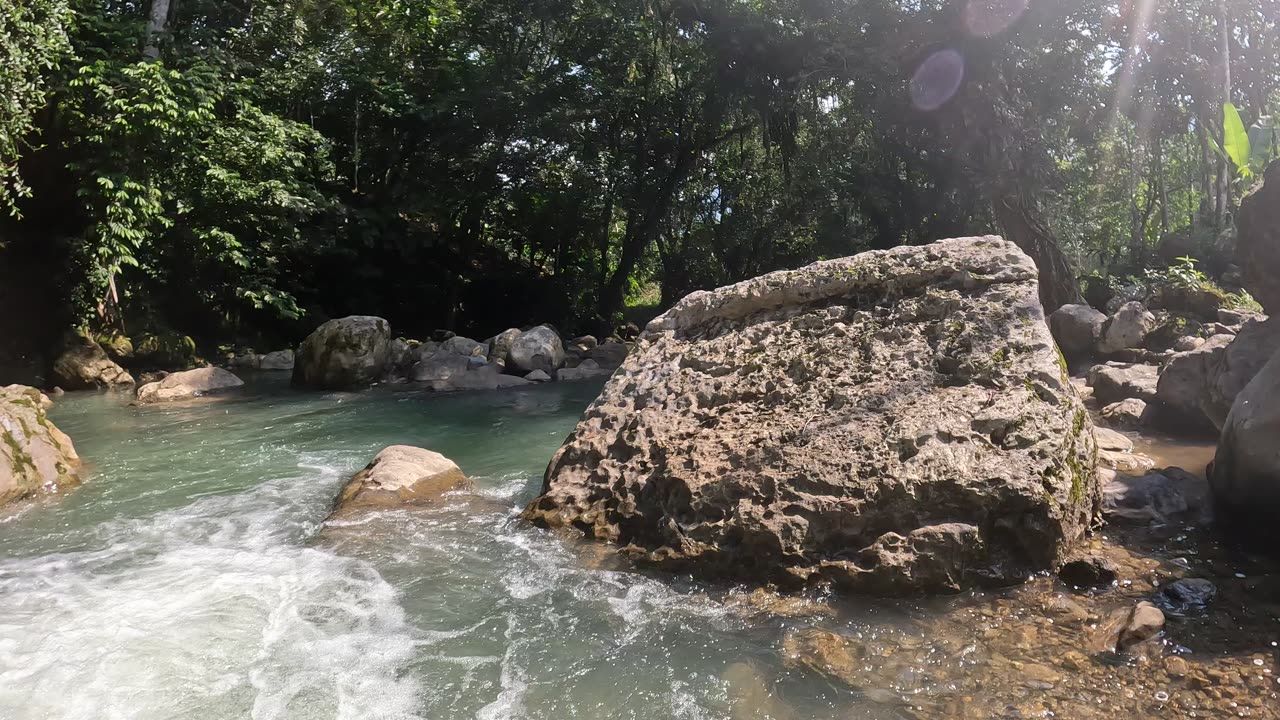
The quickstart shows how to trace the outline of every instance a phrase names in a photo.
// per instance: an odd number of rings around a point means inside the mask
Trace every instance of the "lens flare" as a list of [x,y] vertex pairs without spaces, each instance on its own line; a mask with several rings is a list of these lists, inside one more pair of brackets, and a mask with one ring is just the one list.
[[970,0],[965,11],[965,19],[968,30],[975,35],[983,37],[991,37],[1009,28],[1027,10],[1028,0]]
[[910,86],[910,93],[914,106],[920,110],[931,111],[938,109],[952,98],[958,91],[963,81],[965,73],[965,62],[963,56],[955,49],[945,49],[932,54],[922,63],[913,75]]

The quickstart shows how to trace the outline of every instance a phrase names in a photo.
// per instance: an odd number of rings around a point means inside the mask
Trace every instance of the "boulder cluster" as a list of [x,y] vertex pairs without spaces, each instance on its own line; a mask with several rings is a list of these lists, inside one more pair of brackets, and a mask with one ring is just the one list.
[[297,352],[293,378],[296,386],[324,389],[344,389],[380,383],[417,383],[433,391],[487,390],[606,376],[618,367],[629,351],[629,345],[616,339],[600,343],[591,335],[565,341],[554,327],[545,324],[525,330],[511,328],[482,342],[447,332],[438,333],[434,340],[422,341],[394,337],[389,322],[379,317],[355,316],[328,321],[307,337]]
[[[1126,430],[1153,427],[1184,434],[1217,434],[1220,438],[1218,454],[1208,473],[1216,507],[1236,528],[1269,532],[1271,519],[1280,514],[1280,447],[1273,440],[1280,435],[1280,320],[1269,318],[1280,306],[1280,167],[1278,162],[1242,204],[1236,251],[1245,289],[1261,303],[1262,311],[1230,307],[1227,296],[1206,284],[1184,283],[1158,288],[1146,302],[1115,300],[1104,311],[1085,305],[1067,305],[1050,316],[1050,326],[1061,351],[1075,365],[1085,364],[1087,382],[1106,422]],[[1129,478],[1128,485],[1147,487],[1146,478]]]

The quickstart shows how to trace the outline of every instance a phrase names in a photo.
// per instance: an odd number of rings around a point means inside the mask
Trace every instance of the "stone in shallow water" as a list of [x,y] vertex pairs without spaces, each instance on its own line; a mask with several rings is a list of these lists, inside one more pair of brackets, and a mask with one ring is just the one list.
[[193,399],[230,390],[245,385],[241,379],[225,369],[214,367],[207,367],[187,371],[168,374],[162,380],[141,386],[137,392],[137,401],[142,404]]
[[1117,580],[1118,570],[1116,564],[1102,557],[1094,555],[1088,555],[1070,559],[1059,571],[1059,576],[1066,585],[1079,588],[1089,588],[1110,586]]
[[295,359],[293,382],[296,386],[323,389],[347,389],[371,384],[380,380],[391,363],[391,327],[385,319],[371,316],[352,316],[326,322],[304,340]]
[[1179,617],[1204,613],[1217,594],[1217,587],[1209,580],[1197,578],[1190,578],[1177,580],[1161,588],[1157,601],[1166,613]]
[[985,582],[1009,582],[1057,565],[1089,526],[1099,502],[1091,422],[1065,374],[1039,304],[1035,265],[1012,244],[988,236],[872,253],[766,276],[717,291],[694,293],[652,324],[548,468],[543,494],[524,515],[541,526],[573,529],[620,544],[637,560],[680,571],[796,584],[827,581],[848,589],[877,592],[952,591]]
[[79,484],[78,470],[80,462],[70,438],[48,420],[45,413],[53,403],[35,388],[17,385],[0,387],[0,505],[43,493],[55,492]]
[[1137,645],[1155,637],[1163,631],[1165,624],[1165,617],[1163,612],[1152,603],[1143,601],[1137,604],[1130,613],[1126,623],[1122,629],[1117,640],[1116,647],[1117,651],[1124,652]]
[[439,502],[446,492],[470,488],[470,482],[457,464],[440,454],[421,448],[409,446],[391,446],[380,452],[368,466],[355,475],[341,491],[331,518],[344,516],[359,510],[416,505],[431,505]]

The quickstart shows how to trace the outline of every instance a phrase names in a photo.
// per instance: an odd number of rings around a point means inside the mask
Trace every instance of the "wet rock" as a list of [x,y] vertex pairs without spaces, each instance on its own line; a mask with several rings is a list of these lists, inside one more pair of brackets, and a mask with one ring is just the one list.
[[330,519],[341,518],[357,511],[390,507],[432,505],[438,503],[446,493],[470,488],[470,482],[455,463],[442,455],[425,449],[408,446],[391,446],[380,452],[371,463],[353,477],[341,491]]
[[265,371],[284,371],[293,370],[295,363],[295,354],[293,350],[285,349],[268,353],[260,357],[259,369]]
[[1116,427],[1127,429],[1136,429],[1143,426],[1146,422],[1148,407],[1148,403],[1139,399],[1131,398],[1104,407],[1101,413],[1102,418],[1108,423]]
[[439,350],[414,365],[410,372],[410,379],[416,382],[429,384],[436,391],[447,391],[455,389],[455,379],[463,376],[468,372],[469,366],[467,358],[454,353]]
[[120,366],[111,360],[103,349],[97,342],[73,333],[67,339],[66,347],[55,361],[53,366],[55,382],[61,387],[71,390],[127,387],[135,384],[134,378]]
[[1101,335],[1103,325],[1107,318],[1104,314],[1086,305],[1065,305],[1050,316],[1049,320],[1050,328],[1054,338],[1065,356],[1071,359],[1083,358],[1091,354]]
[[1160,609],[1151,603],[1143,601],[1137,604],[1130,613],[1126,622],[1117,639],[1116,652],[1124,652],[1140,644],[1156,637],[1163,631],[1166,622],[1164,614]]
[[536,370],[524,376],[526,380],[537,383],[543,383],[550,382],[553,378],[545,372],[540,370]]
[[0,505],[39,495],[57,492],[78,485],[80,460],[70,439],[47,419],[46,412],[53,403],[35,388],[17,385],[0,387]]
[[1210,580],[1196,578],[1177,580],[1162,587],[1157,598],[1157,603],[1167,613],[1176,617],[1183,617],[1203,614],[1217,595],[1217,588]]
[[[1081,604],[1068,597],[1057,595],[1048,604],[1045,609],[1046,614],[1054,618],[1056,623],[1072,626],[1078,626],[1089,620],[1091,614]],[[1090,587],[1086,585],[1073,585],[1073,587]]]
[[861,682],[860,659],[866,652],[853,640],[826,630],[812,628],[789,634],[783,641],[783,656],[789,663],[829,677],[856,688]]
[[1088,373],[1088,383],[1094,390],[1094,394],[1100,404],[1109,405],[1131,398],[1149,401],[1156,399],[1159,380],[1159,371],[1157,367],[1149,365],[1111,362],[1091,368]]
[[561,381],[573,381],[606,376],[612,373],[611,371],[601,368],[595,360],[587,359],[576,367],[572,368],[563,368],[558,371],[557,378]]
[[1280,312],[1280,162],[1272,162],[1265,172],[1264,181],[1243,199],[1237,217],[1238,233],[1235,254],[1237,263],[1243,271],[1246,289],[1270,314]]
[[1129,348],[1142,348],[1147,335],[1155,328],[1156,318],[1139,302],[1128,302],[1119,308],[1116,313],[1106,320],[1101,329],[1101,333],[1096,348],[1098,354],[1104,356]]
[[1162,471],[1148,473],[1140,477],[1120,475],[1103,487],[1103,513],[1109,520],[1141,524],[1170,523],[1176,516],[1186,513],[1191,509],[1186,496],[1185,486],[1190,475],[1176,467]]
[[528,379],[510,375],[503,375],[501,374],[497,376],[497,385],[498,389],[517,387],[522,387],[537,384],[536,382]]
[[1070,387],[1039,305],[1034,263],[1010,243],[990,238],[969,238],[866,254],[775,274],[711,292],[697,292],[654,321],[548,467],[543,495],[527,508],[524,517],[543,527],[571,529],[624,545],[630,557],[649,564],[705,576],[736,576],[786,585],[829,582],[846,589],[877,592],[952,591],[982,582],[1009,582],[1058,565],[1092,521],[1099,497],[1092,466],[1095,450],[1090,418]]
[[387,321],[381,318],[369,316],[354,316],[326,322],[304,340],[297,354],[293,382],[296,386],[321,389],[348,389],[372,384],[382,378],[390,363],[391,328]]
[[139,387],[137,393],[137,403],[148,404],[191,399],[219,393],[245,385],[241,379],[225,369],[214,367],[202,368],[169,374],[162,380]]
[[1227,420],[1209,475],[1209,482],[1216,509],[1232,521],[1233,529],[1265,538],[1274,537],[1280,513],[1280,354],[1277,354],[1238,396]]
[[560,338],[554,329],[547,325],[542,325],[523,333],[515,339],[508,354],[507,367],[518,374],[526,374],[535,370],[539,370],[551,374],[563,366],[565,361],[565,352]]
[[1117,565],[1103,557],[1095,555],[1086,555],[1071,559],[1061,567],[1058,573],[1060,579],[1069,586],[1077,588],[1088,588],[1107,587],[1116,582],[1119,570]]

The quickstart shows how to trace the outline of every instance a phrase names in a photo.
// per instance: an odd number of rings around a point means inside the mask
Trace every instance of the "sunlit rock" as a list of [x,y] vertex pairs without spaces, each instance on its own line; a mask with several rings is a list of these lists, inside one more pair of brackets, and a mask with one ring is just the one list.
[[53,366],[55,382],[61,387],[68,390],[127,387],[135,384],[134,378],[120,366],[111,360],[103,349],[97,342],[79,335],[70,335],[64,350],[55,361]]
[[137,392],[137,403],[144,404],[191,399],[217,393],[243,386],[243,381],[239,377],[224,369],[215,366],[168,374],[162,380],[141,386]]
[[36,389],[24,386],[12,385],[0,388],[0,505],[41,494],[56,492],[79,484],[78,470],[80,462],[71,440],[47,419],[45,412],[53,403]]
[[829,582],[848,589],[878,592],[949,591],[987,582],[1011,582],[1057,565],[1092,522],[1099,502],[1092,423],[1067,378],[1039,303],[1036,266],[1015,246],[992,236],[875,252],[770,275],[711,292],[694,293],[652,323],[548,467],[543,495],[526,510],[525,517],[544,527],[575,529],[595,538],[617,542],[636,560],[682,572],[796,584]]
[[353,477],[341,491],[330,518],[342,517],[361,510],[407,506],[419,506],[436,504],[449,492],[471,488],[471,484],[457,464],[440,454],[429,450],[410,446],[391,446],[380,452],[371,463]]
[[323,389],[345,389],[372,384],[382,378],[390,363],[391,328],[387,321],[381,318],[369,316],[354,316],[326,322],[304,340],[297,354],[293,380],[296,386]]

